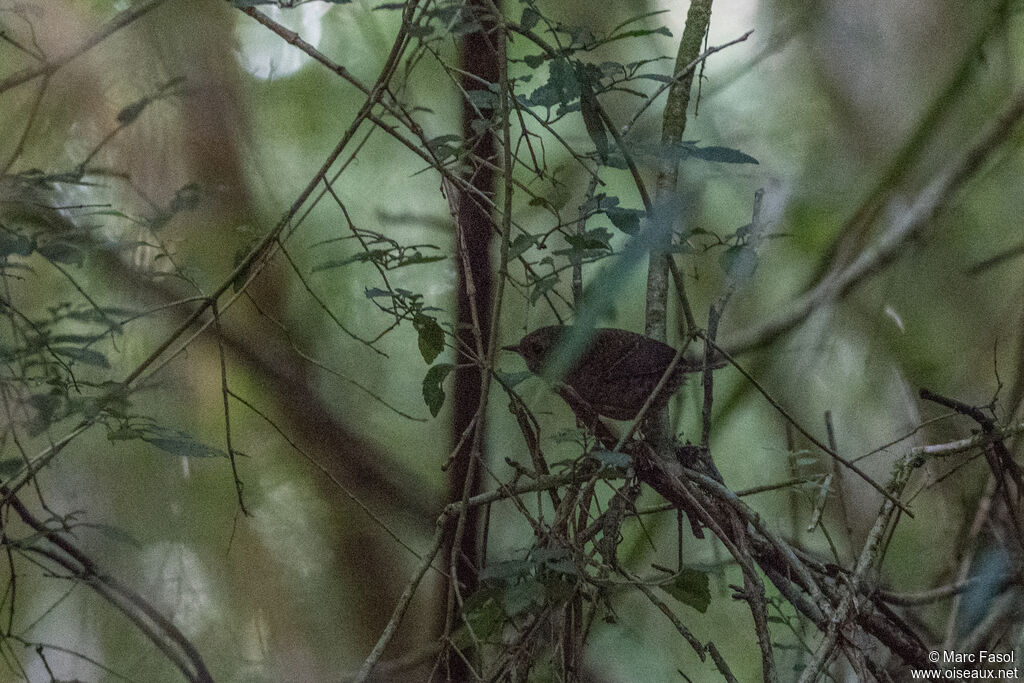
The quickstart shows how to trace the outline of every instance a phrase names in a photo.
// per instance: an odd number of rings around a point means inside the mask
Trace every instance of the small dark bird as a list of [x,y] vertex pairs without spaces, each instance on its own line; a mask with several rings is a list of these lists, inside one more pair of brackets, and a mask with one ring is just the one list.
[[[677,352],[673,347],[639,334],[622,329],[603,328],[594,330],[587,346],[572,364],[556,390],[572,408],[580,402],[599,415],[620,420],[634,419],[659,382]],[[551,353],[572,330],[566,326],[546,326],[525,335],[516,345],[502,347],[523,356],[529,370],[537,375],[543,368]],[[703,361],[684,358],[679,361],[648,414],[664,406],[683,382],[684,374],[703,370]]]

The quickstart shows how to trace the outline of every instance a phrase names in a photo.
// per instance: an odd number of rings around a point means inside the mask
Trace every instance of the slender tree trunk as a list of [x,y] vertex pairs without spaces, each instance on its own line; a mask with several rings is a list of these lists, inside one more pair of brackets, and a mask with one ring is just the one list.
[[[496,139],[488,129],[479,134],[472,126],[479,117],[489,118],[491,110],[479,111],[463,100],[462,114],[463,136],[466,148],[472,152],[473,159],[464,177],[477,192],[462,191],[459,203],[458,224],[453,253],[458,255],[458,277],[456,333],[458,341],[457,362],[461,367],[455,372],[453,394],[453,447],[462,443],[449,471],[448,500],[461,500],[468,487],[472,494],[480,488],[480,467],[472,463],[472,436],[462,439],[462,435],[471,425],[480,405],[481,371],[473,365],[474,360],[464,351],[477,348],[477,334],[486,344],[491,328],[492,282],[490,247],[494,226],[489,208],[480,201],[479,193],[494,196],[495,172],[481,161],[497,164]],[[479,13],[481,30],[464,35],[460,57],[460,65],[464,73],[461,86],[467,91],[481,89],[481,81],[496,83],[499,77],[498,57],[493,41],[498,39],[494,23],[490,18],[490,4],[484,0],[474,0],[465,7]],[[463,597],[475,590],[481,557],[479,509],[474,509],[468,517],[458,550],[453,547],[454,537],[450,535],[446,543],[446,557],[456,550],[460,557],[458,578]],[[453,680],[468,680],[470,676],[460,656],[454,654],[448,658],[445,674]],[[481,415],[474,428],[480,430],[486,429],[485,416]],[[448,605],[447,596],[443,594],[444,606],[439,612],[445,620]],[[482,445],[479,457],[484,457]]]

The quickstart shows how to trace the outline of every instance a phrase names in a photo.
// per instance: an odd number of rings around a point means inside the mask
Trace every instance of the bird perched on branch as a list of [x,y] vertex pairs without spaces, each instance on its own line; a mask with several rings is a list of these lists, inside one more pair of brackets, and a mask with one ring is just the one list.
[[[583,351],[579,354],[555,389],[574,410],[581,404],[599,415],[620,420],[630,420],[636,417],[677,354],[673,347],[640,334],[621,329],[602,328],[594,330]],[[523,357],[529,370],[537,375],[563,339],[568,339],[572,328],[565,326],[546,326],[525,335],[517,344],[503,347]],[[648,414],[665,406],[671,396],[682,385],[685,374],[703,370],[703,361],[683,357],[679,360]]]

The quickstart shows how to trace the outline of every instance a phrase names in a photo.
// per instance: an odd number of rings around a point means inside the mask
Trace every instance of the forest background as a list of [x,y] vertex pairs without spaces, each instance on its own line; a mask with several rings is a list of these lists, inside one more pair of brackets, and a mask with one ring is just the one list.
[[[1020,531],[1015,460],[1024,394],[1022,145],[1024,30],[1016,2],[734,2],[646,3],[511,2],[301,3],[154,1],[135,3],[29,1],[0,4],[0,449],[2,516],[0,664],[4,680],[687,680],[812,680],[828,675],[900,680],[932,650],[1008,651],[1020,646]],[[593,326],[642,331],[698,358],[718,353],[726,367],[693,374],[659,419],[612,423],[609,443],[502,346],[543,325],[577,321],[580,334],[561,351],[579,354]],[[662,424],[680,440],[672,446],[653,438]]]

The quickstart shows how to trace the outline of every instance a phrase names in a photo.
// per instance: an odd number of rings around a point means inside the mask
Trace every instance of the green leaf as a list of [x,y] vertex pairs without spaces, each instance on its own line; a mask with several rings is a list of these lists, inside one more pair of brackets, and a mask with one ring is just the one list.
[[535,607],[543,606],[546,601],[546,591],[544,585],[535,579],[527,578],[510,585],[503,594],[503,605],[506,617],[513,617],[531,611]]
[[528,576],[532,572],[535,567],[535,563],[525,560],[506,560],[508,561],[491,562],[480,572],[479,579],[482,582],[508,583],[521,577]]
[[697,570],[685,568],[669,583],[661,585],[661,588],[678,601],[695,609],[701,613],[705,613],[711,601],[708,575]]
[[524,253],[535,244],[539,241],[539,236],[525,233],[516,236],[509,246],[509,259],[516,259]]
[[549,81],[532,92],[529,99],[531,105],[549,107],[559,104],[567,105],[579,97],[580,89],[574,70],[570,63],[564,59],[556,59],[549,64]]
[[463,604],[463,622],[453,634],[452,639],[457,646],[464,648],[479,640],[487,641],[499,633],[505,620],[502,608],[499,603],[500,597],[500,592],[493,588],[485,588],[477,591],[468,597]]
[[108,432],[107,437],[109,441],[114,441],[140,439],[144,436],[143,432],[127,427],[122,427]]
[[431,139],[427,141],[426,145],[437,158],[442,161],[457,154],[461,145],[462,140],[461,136],[452,134],[445,134]]
[[635,77],[641,79],[647,79],[652,80],[663,83],[667,83],[672,81],[672,78],[669,76],[661,74],[640,74]]
[[530,305],[534,304],[545,294],[558,284],[559,280],[557,275],[551,274],[538,279],[533,282],[529,297]]
[[187,434],[166,430],[160,430],[161,436],[145,435],[141,438],[145,441],[169,454],[187,457],[226,457],[225,453],[221,450],[193,440]]
[[138,101],[128,105],[119,112],[116,118],[118,122],[123,125],[128,125],[138,118],[144,110],[152,101],[150,97],[144,97]]
[[759,163],[756,159],[738,150],[720,146],[698,147],[694,146],[690,148],[690,156],[707,161],[725,163],[742,164],[746,163],[755,164]]
[[422,389],[424,401],[433,417],[437,416],[443,404],[446,397],[442,385],[443,381],[454,368],[453,364],[442,363],[433,366],[429,369],[422,383]]
[[418,344],[420,352],[426,363],[431,364],[444,348],[444,334],[443,330],[434,318],[418,313],[413,320],[413,325],[418,334]]
[[108,538],[114,541],[124,545],[130,546],[136,549],[143,549],[142,543],[125,530],[119,527],[113,525],[92,523],[88,525],[90,529],[96,530]]
[[470,104],[479,109],[497,109],[498,103],[498,97],[496,93],[488,89],[476,89],[467,91],[465,95]]
[[542,54],[536,55],[527,55],[523,57],[523,60],[528,67],[535,69],[542,65],[546,58],[546,55]]
[[541,16],[536,10],[530,7],[525,7],[522,13],[520,21],[521,26],[526,30],[531,30],[538,22],[540,20]]
[[18,473],[25,464],[24,460],[20,458],[7,458],[0,461],[0,479],[4,480],[5,482]]
[[557,211],[563,208],[568,202],[572,195],[569,188],[566,184],[558,182],[552,182],[551,188],[546,196],[540,196],[532,197],[529,202],[529,206],[547,206]]
[[193,210],[198,204],[201,198],[201,190],[198,183],[190,183],[177,190],[170,204],[170,211],[174,213]]
[[594,144],[599,157],[603,164],[607,159],[609,150],[608,139],[603,120],[599,113],[597,99],[589,83],[583,82],[580,87],[580,108],[587,132]]
[[755,271],[758,263],[758,257],[756,251],[748,245],[734,245],[729,247],[720,255],[720,265],[726,272],[739,281],[743,281],[749,279]]
[[57,355],[69,358],[77,362],[95,367],[110,368],[108,361],[102,353],[89,349],[76,347],[64,346],[50,348]]
[[429,24],[416,24],[407,26],[407,34],[412,37],[424,38],[433,34],[434,30]]
[[80,266],[84,263],[84,256],[81,250],[73,245],[62,242],[52,242],[38,247],[37,251],[48,260],[52,262],[69,265]]
[[35,436],[43,432],[47,427],[65,416],[65,411],[58,412],[62,406],[61,397],[52,393],[30,395],[27,402],[35,410],[30,422],[29,434]]
[[522,371],[510,373],[498,372],[497,375],[501,382],[506,386],[510,388],[513,388],[532,375],[532,373],[528,371]]
[[639,231],[641,218],[646,214],[641,210],[614,207],[606,210],[606,214],[614,226],[626,234],[633,235]]
[[641,37],[654,34],[672,37],[671,31],[667,27],[663,26],[655,29],[640,29],[622,32],[610,37],[606,42],[610,42],[626,38]]
[[29,256],[34,249],[34,241],[20,234],[0,234],[0,260],[12,255],[23,256]]
[[569,235],[565,236],[565,241],[575,250],[611,250],[610,241],[612,235],[606,228],[594,228],[596,229],[587,230],[581,235]]
[[[254,239],[250,239],[236,249],[233,258],[233,268],[238,268],[249,255],[258,242]],[[253,264],[250,261],[238,274],[232,283],[232,288],[234,292],[238,292],[247,281]]]

